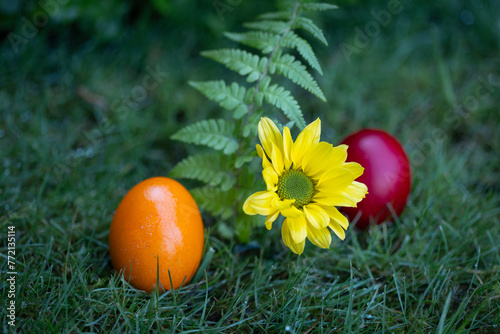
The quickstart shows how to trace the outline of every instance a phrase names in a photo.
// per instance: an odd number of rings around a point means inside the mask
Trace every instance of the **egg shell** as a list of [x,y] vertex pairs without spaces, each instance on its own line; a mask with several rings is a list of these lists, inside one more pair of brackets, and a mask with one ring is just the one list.
[[399,216],[405,208],[411,188],[411,169],[408,157],[404,149],[397,139],[385,131],[377,129],[363,129],[346,137],[341,143],[348,145],[348,154],[347,161],[357,162],[364,167],[364,174],[355,180],[365,184],[368,188],[368,195],[354,208],[343,208],[342,212],[346,214],[351,221],[356,220],[356,227],[364,229],[371,223],[380,224],[394,218],[390,208],[391,206],[395,215]]
[[157,276],[163,289],[179,288],[182,284],[186,285],[195,273],[201,260],[204,244],[204,232],[202,219],[196,203],[188,191],[178,182],[172,179],[164,177],[154,177],[143,181],[132,188],[121,201],[115,213],[111,224],[109,236],[109,249],[112,262],[115,269],[123,274],[125,279],[138,289],[151,292],[157,284]]

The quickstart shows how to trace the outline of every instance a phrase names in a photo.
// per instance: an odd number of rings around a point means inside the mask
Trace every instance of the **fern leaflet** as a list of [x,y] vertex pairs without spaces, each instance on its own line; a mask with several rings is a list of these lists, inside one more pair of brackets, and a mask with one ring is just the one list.
[[191,81],[188,83],[208,98],[219,103],[223,108],[230,111],[234,111],[234,118],[238,119],[248,112],[248,109],[245,101],[246,93],[245,87],[241,86],[234,82],[229,86],[222,80],[218,81],[195,82]]
[[194,144],[207,146],[217,150],[223,150],[223,153],[228,155],[233,153],[238,149],[239,145],[237,140],[233,135],[235,124],[221,119],[215,120],[211,119],[201,121],[183,128],[171,136],[172,139]]
[[302,113],[298,104],[289,91],[282,87],[275,84],[270,86],[261,90],[260,94],[262,94],[266,102],[275,106],[283,111],[288,118],[301,128],[304,128],[306,125]]
[[248,75],[247,80],[249,82],[257,81],[266,68],[267,58],[262,58],[249,52],[237,49],[218,49],[220,50],[203,51],[202,55],[223,64],[230,69],[237,72],[241,75]]
[[338,6],[326,3],[304,3],[300,5],[300,9],[306,11],[324,11],[329,10],[336,9],[339,7]]
[[292,27],[293,29],[298,28],[305,30],[312,34],[312,35],[323,43],[323,44],[328,45],[328,43],[321,29],[310,19],[303,17],[298,17],[294,22],[293,26]]
[[233,33],[227,32],[223,34],[231,40],[235,41],[248,46],[261,50],[261,52],[265,54],[271,52],[279,42],[280,38],[278,35],[266,32],[256,31],[252,31],[245,33]]
[[211,186],[220,186],[221,189],[225,191],[229,190],[234,185],[236,180],[234,175],[230,173],[231,167],[230,157],[215,153],[209,153],[207,154],[200,154],[188,157],[177,164],[171,171],[171,177],[178,178],[185,178],[199,180]]
[[292,56],[288,54],[282,55],[278,53],[271,63],[269,67],[269,71],[272,75],[275,72],[283,75],[291,80],[291,81],[305,89],[322,100],[326,102],[326,98],[317,83],[301,62],[297,60]]
[[266,13],[265,13],[258,16],[258,19],[265,20],[289,20],[292,18],[293,12],[289,10],[284,10],[282,11]]
[[263,21],[250,22],[243,24],[246,28],[259,30],[271,32],[278,34],[280,34],[288,30],[289,30],[289,26],[286,22],[282,21],[263,20]]
[[201,208],[208,211],[212,214],[221,218],[225,220],[233,216],[235,211],[233,211],[235,198],[235,193],[233,189],[229,189],[228,191],[222,191],[221,189],[214,187],[201,187],[199,188],[195,188],[190,191],[195,200],[200,207]]
[[321,67],[309,43],[305,40],[296,34],[290,31],[283,37],[281,44],[284,47],[295,48],[304,59],[308,62],[310,66],[317,70],[321,74],[323,74]]

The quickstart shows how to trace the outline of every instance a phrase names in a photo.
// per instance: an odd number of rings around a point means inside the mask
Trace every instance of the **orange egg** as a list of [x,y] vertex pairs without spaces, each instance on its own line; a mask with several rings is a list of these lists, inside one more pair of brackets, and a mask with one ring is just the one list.
[[[149,292],[153,290],[157,284],[157,277],[159,273],[160,291],[179,288],[182,284],[186,285],[194,275],[199,265],[202,255],[204,244],[204,229],[202,219],[198,208],[190,193],[179,183],[172,179],[164,177],[154,177],[145,180],[133,187],[125,196],[120,203],[116,211],[111,224],[109,236],[109,248],[112,264],[135,288]],[[172,281],[170,282],[169,271]]]

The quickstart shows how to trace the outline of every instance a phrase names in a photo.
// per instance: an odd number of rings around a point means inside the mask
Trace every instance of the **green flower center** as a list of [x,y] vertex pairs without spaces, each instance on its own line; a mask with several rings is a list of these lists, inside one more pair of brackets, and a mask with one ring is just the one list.
[[310,202],[313,196],[314,192],[314,185],[311,179],[307,176],[301,171],[291,170],[285,172],[279,177],[278,182],[278,186],[277,193],[281,200],[288,199],[295,199],[294,205],[297,207],[302,207]]

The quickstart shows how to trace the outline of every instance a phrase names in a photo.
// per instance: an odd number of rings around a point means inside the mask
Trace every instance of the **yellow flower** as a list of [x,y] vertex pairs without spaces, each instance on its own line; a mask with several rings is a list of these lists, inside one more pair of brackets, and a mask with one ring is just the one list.
[[304,249],[306,236],[314,245],[323,248],[329,248],[331,241],[330,228],[340,239],[345,240],[345,231],[349,224],[348,220],[337,210],[336,206],[354,207],[364,198],[368,191],[366,185],[353,180],[362,175],[364,168],[356,162],[346,162],[348,145],[333,146],[326,142],[320,142],[321,122],[319,118],[307,126],[298,136],[294,143],[289,130],[286,126],[282,134],[270,118],[261,118],[258,127],[258,133],[261,144],[256,146],[258,154],[262,160],[262,175],[267,187],[267,191],[260,191],[251,195],[243,205],[244,212],[249,215],[267,215],[265,223],[268,230],[272,229],[272,224],[281,213],[285,218],[281,230],[284,243],[296,254],[301,254]]

